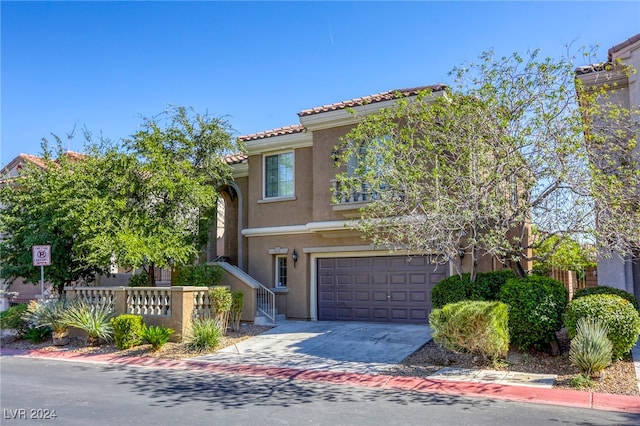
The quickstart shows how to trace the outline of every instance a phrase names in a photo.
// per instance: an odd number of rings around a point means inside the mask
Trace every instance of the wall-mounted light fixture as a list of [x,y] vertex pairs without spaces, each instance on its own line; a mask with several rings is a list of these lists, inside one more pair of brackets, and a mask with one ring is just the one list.
[[294,249],[292,254],[292,258],[294,263],[294,268],[296,264],[298,259],[298,254],[296,250],[297,249]]
[[462,247],[460,247],[458,253],[461,261],[462,261],[465,255],[465,249]]

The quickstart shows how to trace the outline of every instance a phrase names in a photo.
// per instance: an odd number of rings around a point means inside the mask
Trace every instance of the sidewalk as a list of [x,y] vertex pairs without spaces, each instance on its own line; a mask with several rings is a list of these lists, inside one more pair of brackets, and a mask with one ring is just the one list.
[[[28,358],[47,359],[140,367],[210,372],[275,378],[287,380],[301,380],[362,387],[401,390],[503,400],[529,403],[554,405],[633,413],[640,413],[640,397],[635,396],[615,395],[564,389],[552,389],[547,377],[520,373],[511,373],[517,380],[506,379],[509,374],[503,372],[460,370],[451,369],[427,378],[393,376],[381,374],[369,374],[259,366],[257,365],[233,364],[197,359],[170,360],[144,357],[126,357],[110,354],[96,355],[32,350],[0,349],[0,356],[15,356]],[[633,350],[637,377],[640,379],[640,343]]]

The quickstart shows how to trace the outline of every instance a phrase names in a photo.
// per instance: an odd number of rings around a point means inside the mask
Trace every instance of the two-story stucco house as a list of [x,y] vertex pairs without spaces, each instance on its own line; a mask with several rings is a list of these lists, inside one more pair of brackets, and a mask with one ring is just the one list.
[[[235,183],[224,189],[225,209],[224,254],[229,260],[276,294],[277,310],[289,318],[324,320],[346,320],[408,322],[426,322],[431,308],[431,290],[435,284],[451,273],[449,265],[432,263],[430,253],[391,252],[376,248],[364,241],[352,225],[362,206],[367,202],[366,195],[331,202],[337,170],[332,159],[334,149],[341,139],[362,117],[394,104],[398,97],[411,97],[428,88],[434,97],[443,94],[444,86],[435,85],[387,92],[305,110],[298,113],[299,124],[242,136],[248,155],[228,157],[235,170]],[[499,267],[494,260],[487,258],[480,261],[479,270],[491,270]],[[214,254],[210,253],[209,260],[213,260]]]
[[[625,108],[632,109],[640,108],[640,34],[637,34],[627,40],[614,46],[609,49],[607,62],[578,68],[575,73],[585,86],[598,86],[606,83],[611,88],[610,97],[607,101],[617,103]],[[640,297],[640,249],[636,249],[633,253],[623,256],[616,253],[599,257],[597,266],[598,284],[622,289]],[[637,143],[627,160],[633,160],[640,163],[640,136],[637,136]],[[618,61],[636,71],[631,73],[621,72],[617,65]]]

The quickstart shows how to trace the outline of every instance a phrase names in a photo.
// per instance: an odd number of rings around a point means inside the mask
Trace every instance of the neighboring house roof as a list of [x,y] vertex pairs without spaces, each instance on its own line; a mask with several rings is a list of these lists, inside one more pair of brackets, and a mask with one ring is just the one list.
[[299,112],[297,116],[301,117],[326,112],[370,104],[384,101],[398,99],[403,97],[414,96],[423,91],[431,91],[436,92],[444,90],[447,86],[440,84],[423,86],[412,88],[392,90],[376,94],[366,96],[336,103],[322,106],[304,110]]
[[608,57],[607,62],[601,63],[592,64],[578,67],[574,70],[577,75],[583,75],[591,73],[600,71],[609,70],[613,65],[613,56],[618,52],[631,45],[640,41],[640,32],[626,40],[612,47],[608,51]]
[[6,172],[11,170],[16,167],[20,166],[21,163],[29,162],[41,168],[45,168],[45,163],[43,159],[39,157],[33,155],[21,153],[7,164],[5,167],[3,167],[0,173],[3,174]]
[[[21,153],[0,170],[0,177],[8,177],[12,179],[18,176],[23,164],[27,163],[31,163],[42,169],[46,169],[46,163],[43,158],[33,155]],[[82,158],[86,155],[80,153],[68,150],[63,155],[72,159],[73,160],[77,160]],[[1,180],[0,184],[3,184],[7,181]],[[57,159],[53,162],[56,163]]]

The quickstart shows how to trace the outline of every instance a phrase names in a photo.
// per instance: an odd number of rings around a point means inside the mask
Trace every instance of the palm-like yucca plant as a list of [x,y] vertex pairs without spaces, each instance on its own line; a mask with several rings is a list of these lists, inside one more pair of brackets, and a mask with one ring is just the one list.
[[50,327],[53,332],[63,332],[67,330],[68,324],[64,321],[63,314],[68,305],[64,300],[47,300],[42,302],[32,301],[28,305],[27,310],[23,318],[35,327]]
[[217,346],[222,335],[221,327],[219,321],[213,318],[201,318],[199,319],[194,319],[191,326],[191,332],[188,341],[188,345],[191,349],[199,351],[204,351],[213,349]]
[[588,317],[582,317],[577,322],[576,327],[577,335],[572,339],[569,357],[571,363],[580,369],[583,374],[589,376],[594,376],[598,374],[603,370],[611,363],[613,346],[611,341],[607,338],[608,330],[607,325],[596,319]]
[[113,328],[110,321],[114,314],[108,304],[91,305],[85,302],[80,301],[72,304],[64,311],[63,318],[68,325],[83,330],[87,333],[89,344],[95,344],[100,340],[107,341],[111,341],[113,334]]

